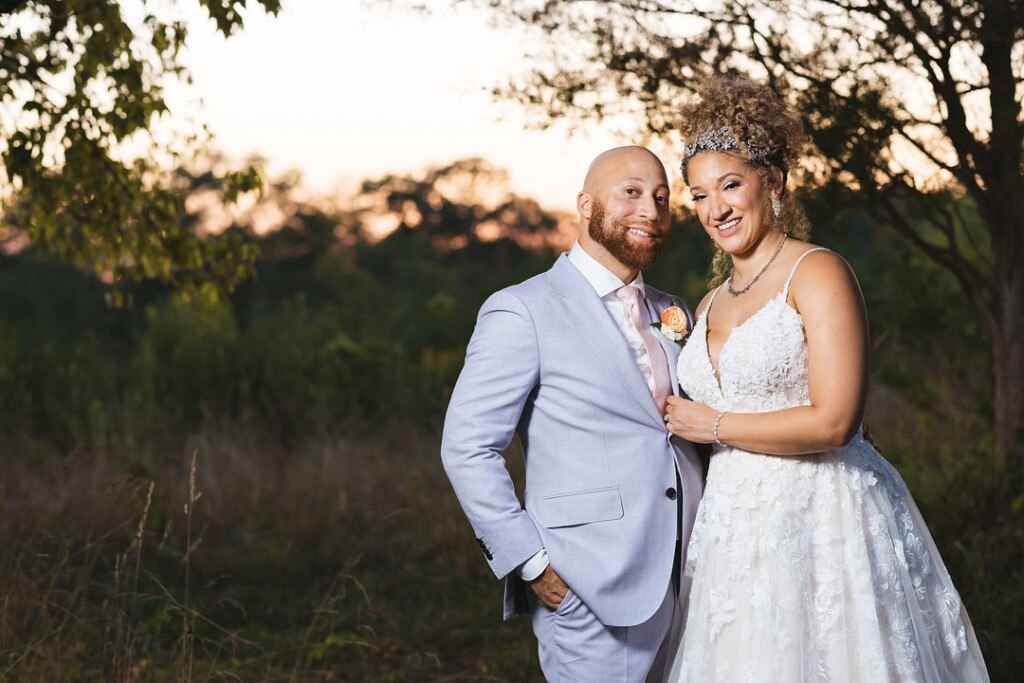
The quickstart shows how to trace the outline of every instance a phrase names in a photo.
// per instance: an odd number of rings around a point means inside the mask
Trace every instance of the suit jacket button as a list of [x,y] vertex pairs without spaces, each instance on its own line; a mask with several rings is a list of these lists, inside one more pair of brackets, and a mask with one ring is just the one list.
[[665,495],[671,500],[675,500],[677,493],[675,488],[670,487],[666,490]]
[[477,538],[476,540],[487,560],[489,561],[493,560],[493,556],[490,550],[485,543],[482,538]]

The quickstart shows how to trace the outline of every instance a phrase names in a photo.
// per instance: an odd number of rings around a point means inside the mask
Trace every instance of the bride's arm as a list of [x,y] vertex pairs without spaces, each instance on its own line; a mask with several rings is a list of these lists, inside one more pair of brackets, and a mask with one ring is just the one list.
[[854,274],[842,258],[830,252],[816,252],[808,256],[797,270],[790,287],[790,300],[801,315],[807,341],[810,405],[764,413],[726,413],[719,418],[719,412],[705,405],[669,397],[668,426],[672,432],[692,441],[710,443],[715,441],[715,424],[718,420],[718,441],[749,451],[783,455],[812,453],[839,447],[847,443],[861,425],[866,392],[868,364],[868,334],[863,298]]

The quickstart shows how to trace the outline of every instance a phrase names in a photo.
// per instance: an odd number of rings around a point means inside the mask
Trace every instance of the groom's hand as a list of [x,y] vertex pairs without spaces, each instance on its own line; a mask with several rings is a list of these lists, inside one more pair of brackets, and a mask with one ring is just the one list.
[[568,591],[568,585],[557,575],[549,563],[541,575],[529,583],[530,586],[540,601],[553,610],[557,609]]

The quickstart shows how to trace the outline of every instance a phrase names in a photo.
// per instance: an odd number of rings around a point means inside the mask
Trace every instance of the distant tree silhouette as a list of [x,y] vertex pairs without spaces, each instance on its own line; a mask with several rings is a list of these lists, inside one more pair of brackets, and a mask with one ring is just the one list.
[[436,247],[444,251],[464,248],[469,245],[506,238],[522,244],[533,243],[537,246],[558,227],[559,217],[541,208],[537,201],[512,194],[507,187],[507,172],[480,158],[469,158],[430,168],[419,177],[392,175],[365,181],[362,186],[363,200],[373,207],[376,215],[389,211],[397,220],[396,230],[416,230],[429,237]]

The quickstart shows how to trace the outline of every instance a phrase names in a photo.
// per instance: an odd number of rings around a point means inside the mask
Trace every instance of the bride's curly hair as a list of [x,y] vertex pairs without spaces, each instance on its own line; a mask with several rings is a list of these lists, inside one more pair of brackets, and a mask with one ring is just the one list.
[[[779,218],[767,212],[767,220],[786,235],[803,240],[809,238],[810,226],[804,210],[785,190],[790,168],[799,163],[806,139],[800,117],[776,94],[767,86],[745,77],[720,75],[702,79],[696,90],[699,99],[682,107],[678,127],[684,141],[684,153],[680,168],[684,182],[688,183],[687,166],[694,155],[705,150],[728,151],[743,157],[757,173],[764,187],[771,189],[778,187],[773,168],[779,168],[784,173],[779,195],[782,203]],[[732,268],[731,257],[717,246],[708,282],[715,287],[726,279]]]

